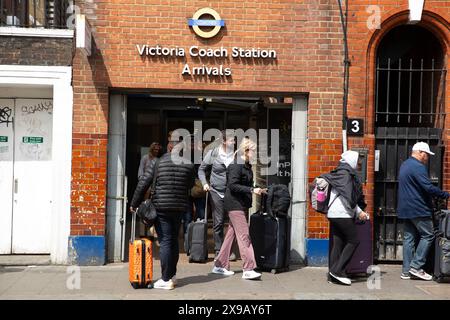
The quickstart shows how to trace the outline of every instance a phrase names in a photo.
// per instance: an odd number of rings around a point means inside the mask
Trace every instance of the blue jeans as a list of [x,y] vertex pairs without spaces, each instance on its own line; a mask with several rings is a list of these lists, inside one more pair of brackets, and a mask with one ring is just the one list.
[[403,260],[402,273],[408,273],[411,267],[418,270],[424,266],[426,262],[429,250],[432,245],[434,240],[433,225],[431,217],[419,217],[421,218],[407,219],[404,220]]
[[192,205],[192,203],[190,203],[190,208],[185,212],[182,215],[183,226],[183,230],[184,234],[186,234],[188,225],[192,222],[193,216],[191,207]]
[[181,214],[174,214],[170,215],[160,215],[159,213],[155,223],[155,227],[157,232],[160,245],[160,257],[162,280],[167,281],[176,275],[178,259],[179,259],[179,250],[178,235],[181,222]]

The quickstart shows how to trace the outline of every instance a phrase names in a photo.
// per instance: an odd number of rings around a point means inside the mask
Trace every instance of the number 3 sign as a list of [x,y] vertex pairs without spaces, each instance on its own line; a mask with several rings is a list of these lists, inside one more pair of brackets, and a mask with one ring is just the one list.
[[347,132],[348,136],[363,136],[364,134],[364,120],[362,119],[348,119],[347,122]]

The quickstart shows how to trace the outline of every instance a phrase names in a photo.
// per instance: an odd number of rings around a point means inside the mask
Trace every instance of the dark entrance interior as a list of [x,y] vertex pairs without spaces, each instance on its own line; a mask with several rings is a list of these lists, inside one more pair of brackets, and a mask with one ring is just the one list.
[[379,154],[379,166],[375,168],[375,225],[374,230],[375,252],[375,259],[379,261],[402,261],[402,248],[403,234],[402,221],[397,219],[397,196],[398,172],[402,162],[410,156],[412,146],[419,141],[426,141],[437,155],[430,157],[429,168],[429,174],[434,184],[440,185],[442,181],[442,158],[443,154],[442,135],[445,118],[445,87],[446,71],[443,51],[438,39],[428,30],[419,26],[406,25],[393,28],[384,38],[380,44],[377,53],[375,100],[375,127],[376,149]]
[[[290,183],[292,103],[285,103],[280,99],[272,99],[261,97],[250,98],[196,97],[179,97],[153,96],[145,94],[128,95],[127,108],[127,129],[126,174],[128,181],[127,197],[130,202],[138,180],[138,171],[140,160],[148,151],[149,146],[154,142],[160,143],[165,152],[168,141],[168,133],[176,129],[183,128],[192,133],[194,132],[194,121],[202,121],[202,134],[209,129],[241,129],[245,131],[250,128],[259,129],[280,129],[280,139],[278,173],[270,176],[256,176],[256,184],[267,186],[273,183]],[[131,221],[127,218],[126,233],[126,244],[130,237],[131,229]],[[148,231],[141,226],[137,233],[143,236],[147,235]],[[183,233],[180,229],[180,251],[183,252]],[[212,231],[212,220],[210,212],[207,219],[210,224],[209,230]],[[210,252],[213,252],[212,233],[209,237],[210,243]],[[125,260],[128,260],[128,247],[125,245]]]

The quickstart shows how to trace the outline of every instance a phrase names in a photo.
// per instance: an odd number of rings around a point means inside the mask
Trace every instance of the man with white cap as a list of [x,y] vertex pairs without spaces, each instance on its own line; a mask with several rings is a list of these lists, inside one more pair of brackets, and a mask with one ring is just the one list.
[[441,190],[432,184],[429,178],[426,166],[430,155],[434,155],[427,143],[423,142],[418,142],[413,146],[411,157],[401,164],[399,175],[397,218],[404,219],[403,261],[401,279],[409,279],[412,277],[428,281],[432,280],[432,276],[426,273],[422,268],[425,265],[428,253],[434,240],[432,217],[432,197],[445,198],[450,197],[449,193]]

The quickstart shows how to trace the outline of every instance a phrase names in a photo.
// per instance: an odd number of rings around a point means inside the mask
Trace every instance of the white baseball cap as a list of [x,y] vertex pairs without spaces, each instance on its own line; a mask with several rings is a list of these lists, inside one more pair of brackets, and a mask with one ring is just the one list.
[[412,151],[420,151],[425,152],[431,155],[435,155],[435,153],[431,152],[428,144],[424,142],[418,142],[413,146]]

